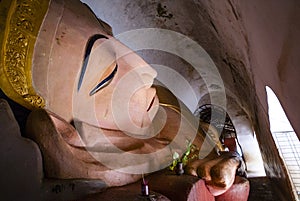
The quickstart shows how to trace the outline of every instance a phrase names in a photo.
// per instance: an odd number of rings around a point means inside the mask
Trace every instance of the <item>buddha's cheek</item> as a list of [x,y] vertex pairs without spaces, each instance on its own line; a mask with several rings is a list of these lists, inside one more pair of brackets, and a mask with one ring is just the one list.
[[97,121],[97,126],[103,128],[107,129],[120,130],[122,131],[140,135],[143,134],[145,129],[151,125],[153,119],[157,112],[159,102],[156,93],[155,89],[151,88],[143,88],[130,96],[130,93],[122,93],[111,95],[110,96],[104,93],[106,90],[96,95],[94,105],[95,103],[95,113]]
[[113,110],[112,106],[111,101],[105,101],[105,99],[103,100],[97,100],[95,106],[95,114],[97,122],[97,126],[101,128],[115,130],[121,130],[118,128],[118,124],[116,124],[115,116],[117,115],[116,109]]
[[133,96],[130,101],[128,110],[130,121],[131,122],[128,122],[132,127],[141,128],[144,126],[144,123],[148,123],[149,125],[148,121],[144,122],[146,119],[147,121],[146,114],[147,110],[146,101],[145,97],[141,96]]
[[150,121],[144,116],[147,116],[146,99],[141,96],[133,96],[130,100],[119,97],[114,101],[109,101],[104,98],[100,100],[96,100],[95,105],[95,114],[97,119],[97,123],[99,127],[107,129],[120,130],[131,133],[140,132],[138,131],[144,123],[145,119],[148,125]]

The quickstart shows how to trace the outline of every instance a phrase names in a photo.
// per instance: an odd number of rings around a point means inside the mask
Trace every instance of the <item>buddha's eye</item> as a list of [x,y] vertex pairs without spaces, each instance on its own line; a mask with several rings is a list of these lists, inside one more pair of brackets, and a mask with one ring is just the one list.
[[112,71],[112,67],[109,67],[104,73],[102,77],[103,78],[99,80],[101,81],[90,91],[89,95],[91,96],[93,95],[101,89],[105,87],[111,82],[115,75],[117,71],[118,67],[118,65],[116,64],[114,64],[114,67]]
[[95,42],[100,39],[110,39],[106,36],[101,34],[96,34],[92,36],[91,36],[87,42],[84,56],[82,65],[82,69],[81,70],[79,79],[77,88],[78,92],[82,84],[83,80],[88,64],[90,56],[90,54],[92,50],[92,48]]

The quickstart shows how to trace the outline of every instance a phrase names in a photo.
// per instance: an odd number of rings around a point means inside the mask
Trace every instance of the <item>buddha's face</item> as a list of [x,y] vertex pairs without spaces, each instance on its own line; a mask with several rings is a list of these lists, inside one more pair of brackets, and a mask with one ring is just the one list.
[[156,96],[156,91],[151,86],[156,75],[156,71],[153,69],[137,55],[111,36],[105,30],[107,26],[100,22],[87,7],[79,2],[75,1],[71,3],[60,3],[52,1],[47,14],[41,27],[36,43],[33,60],[33,83],[37,91],[46,101],[46,108],[64,118],[68,121],[77,120],[82,121],[101,128],[123,130],[131,133],[140,134],[144,128],[149,126],[158,109],[158,100]]

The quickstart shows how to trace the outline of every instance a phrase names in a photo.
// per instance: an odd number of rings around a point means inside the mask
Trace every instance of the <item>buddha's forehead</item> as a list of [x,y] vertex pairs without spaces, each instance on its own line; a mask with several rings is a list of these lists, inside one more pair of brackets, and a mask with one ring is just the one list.
[[109,36],[109,26],[99,20],[87,6],[79,1],[69,0],[52,0],[49,5],[49,8],[45,16],[38,35],[36,42],[33,56],[32,77],[35,88],[38,93],[47,100],[51,99],[52,94],[58,90],[67,93],[73,91],[73,87],[78,81],[78,75],[81,70],[87,43],[93,35],[98,34]]
[[50,21],[54,27],[57,33],[55,35],[59,37],[55,39],[62,42],[74,44],[79,43],[85,43],[92,35],[97,34],[101,34],[108,35],[110,34],[106,27],[110,27],[96,17],[92,11],[88,6],[84,4],[79,1],[69,0],[57,0],[53,2],[53,3],[61,7],[60,8],[52,10],[52,7],[50,5],[48,13],[53,12],[59,16],[54,16],[55,19],[49,15],[46,16],[45,21]]
[[59,0],[55,0],[58,1],[63,11],[61,14],[60,24],[61,22],[61,28],[65,28],[71,31],[77,32],[83,36],[83,37],[90,34],[90,33],[95,33],[110,34],[108,29],[110,29],[110,27],[105,23],[96,17],[94,13],[92,11],[87,5],[80,2],[81,1],[67,0],[63,1]]

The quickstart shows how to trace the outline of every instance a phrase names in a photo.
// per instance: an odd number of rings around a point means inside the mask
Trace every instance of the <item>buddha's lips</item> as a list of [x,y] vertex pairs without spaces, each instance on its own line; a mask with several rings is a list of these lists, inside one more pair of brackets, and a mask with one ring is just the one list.
[[154,95],[147,109],[147,112],[150,110],[155,100],[156,95],[155,97]]

